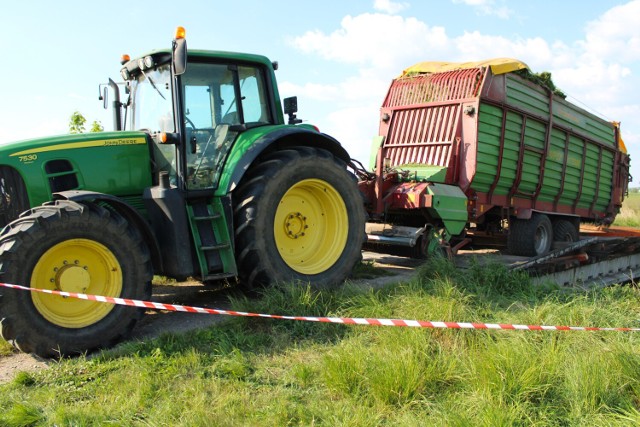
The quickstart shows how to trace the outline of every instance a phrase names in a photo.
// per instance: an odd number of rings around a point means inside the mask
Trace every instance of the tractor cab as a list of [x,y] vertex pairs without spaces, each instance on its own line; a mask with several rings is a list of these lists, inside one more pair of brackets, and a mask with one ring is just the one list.
[[283,124],[282,111],[276,101],[278,97],[273,88],[273,65],[267,58],[256,55],[242,55],[220,52],[189,50],[188,64],[176,65],[176,59],[187,55],[165,50],[154,52],[123,64],[121,75],[125,82],[129,98],[123,103],[114,103],[115,108],[124,108],[125,126],[132,130],[142,130],[149,134],[153,141],[154,174],[168,172],[171,184],[185,190],[214,189],[218,187],[223,164],[239,134],[250,129],[270,125]]

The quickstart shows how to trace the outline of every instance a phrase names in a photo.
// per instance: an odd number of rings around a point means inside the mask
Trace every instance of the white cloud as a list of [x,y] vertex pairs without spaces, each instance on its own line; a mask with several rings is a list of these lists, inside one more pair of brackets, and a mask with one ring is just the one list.
[[303,85],[297,85],[290,82],[282,82],[278,85],[282,98],[295,95],[306,98],[323,101],[329,101],[337,98],[341,95],[338,88],[334,85],[326,85],[311,83],[307,83]]
[[506,6],[504,0],[453,0],[454,3],[461,3],[475,8],[479,15],[491,15],[496,16],[502,19],[509,19],[514,12]]
[[398,63],[404,63],[429,51],[431,55],[439,55],[447,51],[449,40],[443,27],[429,27],[423,22],[415,18],[407,18],[382,14],[372,14],[366,13],[355,17],[349,16],[343,18],[340,28],[329,34],[316,30],[308,32],[301,36],[294,38],[291,42],[295,47],[304,52],[317,54],[327,59],[345,63],[376,67],[381,69],[392,70],[396,68]]
[[[640,108],[635,89],[640,86],[640,26],[635,22],[640,14],[640,0],[633,0],[626,4],[612,8],[598,19],[585,25],[584,34],[580,39],[566,41],[548,40],[542,37],[516,38],[471,31],[455,37],[449,36],[443,27],[431,26],[418,18],[378,13],[367,13],[343,18],[338,28],[330,32],[312,31],[295,38],[291,42],[297,49],[330,61],[353,65],[353,71],[349,76],[321,85],[306,84],[296,89],[300,93],[326,101],[325,115],[320,120],[322,129],[342,141],[353,156],[367,164],[371,137],[377,132],[378,111],[389,82],[405,68],[417,62],[428,60],[459,61],[479,60],[494,57],[514,57],[527,63],[534,72],[550,71],[557,86],[572,97],[571,102],[579,103],[606,119],[621,121],[623,135],[633,158],[640,158],[640,128],[636,123]],[[478,0],[464,0],[465,4],[483,10],[499,6],[498,1]],[[640,176],[640,171],[631,173]]]
[[[640,27],[637,22],[637,18],[640,14],[640,0],[634,0],[622,5],[614,7],[595,20],[586,24],[584,39],[578,40],[572,48],[567,50],[563,56],[570,60],[560,63],[556,60],[551,62],[554,79],[558,85],[569,94],[574,94],[578,99],[599,112],[603,112],[617,120],[622,119],[616,114],[621,114],[623,118],[634,117],[625,113],[630,110],[624,106],[632,105],[637,102],[629,88],[640,85],[640,77],[637,73],[640,59]],[[627,124],[632,121],[626,118]]]
[[473,32],[467,32],[451,41],[455,48],[456,56],[462,61],[476,60],[497,57],[513,57],[522,60],[535,69],[536,64],[547,64],[553,61],[554,57],[558,55],[557,50],[563,46],[557,46],[552,50],[551,46],[543,39],[539,37],[526,39],[518,39],[506,38],[501,36],[485,35],[475,31]]
[[555,69],[553,72],[554,81],[569,94],[580,94],[580,99],[592,105],[610,105],[621,99],[628,90],[628,78],[631,73],[630,68],[617,63],[606,62],[602,60],[596,60],[584,62],[579,60],[578,62],[569,67]]
[[[618,6],[603,14],[601,18],[586,25],[584,38],[570,45],[557,41],[548,41],[540,37],[526,38],[511,38],[481,33],[477,31],[467,32],[457,37],[449,37],[443,27],[431,27],[417,18],[365,13],[357,16],[347,16],[342,20],[340,28],[330,33],[318,31],[309,32],[293,39],[292,44],[304,52],[316,54],[326,59],[361,66],[356,75],[365,72],[376,81],[387,81],[411,64],[426,60],[466,61],[498,57],[512,57],[520,59],[527,63],[533,71],[551,71],[558,86],[569,93],[575,92],[586,101],[598,103],[611,103],[628,91],[628,83],[633,74],[632,67],[626,64],[640,59],[640,26],[632,25],[631,21],[640,14],[640,0],[635,0],[625,5]],[[495,5],[493,0],[463,0],[467,4],[475,7]],[[352,84],[362,75],[352,78],[351,85],[342,85],[355,93],[357,85]],[[370,86],[359,85],[365,93]],[[322,92],[331,93],[325,87]]]
[[409,4],[404,2],[400,3],[389,0],[374,0],[374,9],[378,11],[390,14],[396,14],[399,12],[408,8]]
[[369,159],[373,137],[378,134],[377,119],[379,112],[377,104],[371,103],[364,105],[360,104],[334,111],[328,115],[327,120],[321,130],[333,136],[345,146],[351,157],[357,159],[362,162],[365,167],[369,168]]
[[598,19],[587,24],[586,29],[586,38],[581,44],[585,56],[594,59],[605,57],[616,58],[621,61],[640,61],[640,26],[638,20],[640,16],[640,0],[635,0],[623,5],[613,7]]

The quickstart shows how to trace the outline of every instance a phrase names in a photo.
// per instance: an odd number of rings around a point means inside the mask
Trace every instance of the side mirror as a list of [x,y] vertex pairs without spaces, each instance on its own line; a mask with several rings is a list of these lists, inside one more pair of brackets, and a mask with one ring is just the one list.
[[298,97],[294,96],[293,97],[289,97],[284,99],[283,101],[284,105],[284,113],[288,115],[294,114],[297,113],[297,98]]
[[302,123],[301,119],[296,118],[296,114],[298,110],[297,103],[297,96],[289,97],[283,100],[284,106],[284,113],[289,116],[288,124],[292,125]]
[[186,39],[182,38],[174,40],[173,49],[173,53],[172,57],[173,67],[175,75],[181,75],[186,72],[187,64],[187,46]]
[[108,90],[106,86],[100,83],[99,88],[99,96],[98,100],[103,101],[103,108],[106,109],[108,108]]

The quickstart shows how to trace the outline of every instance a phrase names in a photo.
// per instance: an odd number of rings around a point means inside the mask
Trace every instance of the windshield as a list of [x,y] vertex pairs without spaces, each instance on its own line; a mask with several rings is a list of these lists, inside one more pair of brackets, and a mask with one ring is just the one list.
[[153,70],[148,70],[140,74],[137,79],[132,82],[131,87],[132,94],[131,117],[131,129],[136,130],[145,130],[151,133],[164,132],[175,132],[172,109],[171,80],[170,65],[165,65]]
[[[147,70],[139,74],[136,80],[131,81],[130,86],[131,94],[130,115],[130,130],[142,130],[154,134],[164,132],[175,132],[173,113],[170,65],[167,64],[152,70]],[[171,183],[176,184],[176,146],[154,143],[154,174],[164,170],[169,173]]]

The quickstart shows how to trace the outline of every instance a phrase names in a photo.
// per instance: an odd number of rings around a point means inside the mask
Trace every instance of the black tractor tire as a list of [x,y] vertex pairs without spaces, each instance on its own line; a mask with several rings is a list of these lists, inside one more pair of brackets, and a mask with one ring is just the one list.
[[572,222],[567,220],[559,219],[554,222],[553,227],[553,231],[554,241],[559,242],[577,242],[579,239],[579,232],[577,227]]
[[235,250],[241,284],[250,289],[278,282],[305,282],[317,289],[328,288],[343,282],[351,273],[356,263],[362,259],[362,246],[366,237],[364,226],[365,216],[363,200],[352,174],[347,171],[345,164],[324,149],[305,147],[292,147],[267,154],[251,167],[234,193]]
[[512,218],[509,224],[508,249],[511,254],[523,256],[539,256],[549,252],[553,239],[553,230],[551,222],[547,215],[539,213],[533,213],[529,220]]
[[[90,294],[103,293],[107,296],[134,299],[150,299],[153,273],[150,254],[138,231],[116,212],[96,204],[81,204],[70,201],[56,201],[31,209],[7,226],[0,236],[0,272],[3,282],[30,287],[51,289]],[[128,335],[143,313],[144,309],[4,288],[0,288],[0,335],[20,350],[47,358],[81,354],[99,348],[110,347]]]

